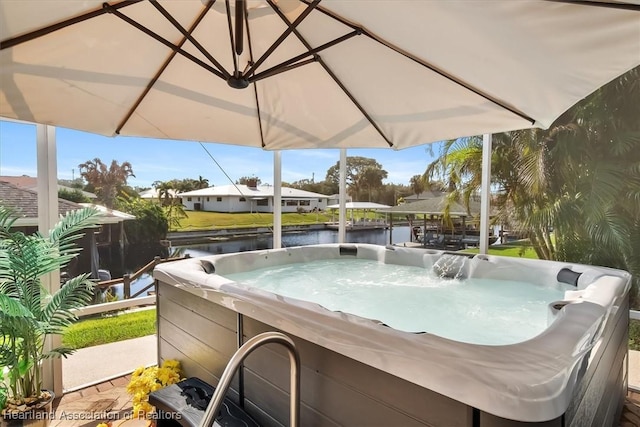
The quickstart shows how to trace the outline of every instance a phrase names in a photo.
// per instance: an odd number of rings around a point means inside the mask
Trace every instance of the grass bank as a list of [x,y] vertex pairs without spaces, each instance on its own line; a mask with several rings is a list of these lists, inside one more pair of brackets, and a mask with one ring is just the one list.
[[[507,244],[501,245],[489,246],[488,253],[489,255],[493,255],[515,257],[519,257],[533,259],[538,259],[536,252],[531,246],[529,240],[522,240],[520,241],[514,242]],[[461,252],[479,254],[479,248],[470,248]]]
[[77,349],[155,334],[156,332],[156,308],[149,309],[85,319],[79,321],[66,328],[62,337],[62,344],[71,348]]
[[[269,213],[225,213],[194,211],[187,211],[187,218],[181,219],[179,227],[172,229],[172,231],[191,231],[200,230],[223,229],[258,227],[268,227],[273,226],[273,214]],[[282,214],[282,225],[306,225],[326,222],[331,220],[331,215],[327,213],[324,212],[320,213],[286,213]]]
[[[259,227],[269,227],[273,226],[273,213],[227,213],[196,211],[186,211],[187,218],[181,219],[179,226],[171,229],[171,231],[195,231],[217,229],[225,229]],[[286,226],[291,225],[303,225],[320,224],[332,221],[338,221],[338,216],[337,212],[333,215],[331,211],[324,211],[320,212],[290,213],[282,213],[282,224]],[[377,214],[371,211],[361,211],[355,210],[353,214],[354,218],[385,218],[384,214]]]

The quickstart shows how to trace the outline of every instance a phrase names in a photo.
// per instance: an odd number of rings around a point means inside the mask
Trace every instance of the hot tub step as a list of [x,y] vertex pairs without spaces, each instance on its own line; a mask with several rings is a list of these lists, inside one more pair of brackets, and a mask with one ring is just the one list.
[[[192,377],[149,394],[149,403],[157,408],[156,423],[157,427],[166,427],[180,425],[184,427],[197,427],[202,419],[206,408],[212,398],[215,388],[198,378]],[[225,398],[219,414],[214,423],[214,427],[259,427],[258,423],[254,420],[242,409],[229,399]]]

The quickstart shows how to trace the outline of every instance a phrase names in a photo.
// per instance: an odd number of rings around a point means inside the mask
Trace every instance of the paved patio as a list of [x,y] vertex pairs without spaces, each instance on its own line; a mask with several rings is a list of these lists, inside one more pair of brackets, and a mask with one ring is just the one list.
[[71,391],[106,381],[110,379],[124,376],[141,366],[148,366],[157,364],[157,339],[155,335],[126,340],[113,343],[80,349],[67,358],[62,360],[63,374],[63,390]]
[[54,401],[50,427],[74,427],[89,426],[94,427],[103,422],[111,421],[114,426],[119,426],[122,421],[127,421],[123,427],[144,426],[146,422],[133,419],[131,398],[126,391],[126,387],[131,377],[127,375],[65,394]]

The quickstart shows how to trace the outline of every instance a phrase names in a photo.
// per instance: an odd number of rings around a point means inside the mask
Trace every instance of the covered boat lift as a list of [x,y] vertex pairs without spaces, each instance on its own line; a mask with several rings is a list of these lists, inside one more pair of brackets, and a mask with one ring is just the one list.
[[[439,247],[444,247],[448,245],[462,246],[471,245],[479,245],[481,236],[467,236],[467,217],[474,217],[463,205],[456,201],[447,201],[447,194],[443,193],[442,195],[427,199],[378,210],[382,212],[389,214],[390,231],[389,235],[390,245],[392,241],[393,214],[405,214],[412,230],[410,237],[412,242],[420,242],[422,246]],[[462,222],[461,235],[456,234],[454,225],[450,226],[451,232],[450,236],[448,230],[444,225],[445,220],[452,217],[460,218]],[[422,216],[422,225],[415,225],[411,216],[417,219]]]
[[[347,202],[345,205],[345,212],[350,213],[351,218],[350,223],[346,223],[346,229],[351,230],[356,229],[360,230],[367,229],[389,228],[389,225],[386,219],[382,222],[377,221],[371,221],[364,218],[361,220],[354,220],[354,210],[364,210],[365,212],[370,210],[379,212],[383,209],[388,209],[392,206],[371,202]],[[325,223],[325,226],[330,229],[339,229],[339,222],[332,221],[331,223]],[[326,209],[340,209],[340,204],[328,205]]]

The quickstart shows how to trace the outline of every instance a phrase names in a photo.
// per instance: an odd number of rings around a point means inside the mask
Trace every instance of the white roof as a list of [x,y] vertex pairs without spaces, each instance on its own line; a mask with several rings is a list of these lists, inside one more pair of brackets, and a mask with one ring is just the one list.
[[[139,197],[143,199],[158,199],[159,197],[159,193],[157,189],[153,188],[150,189],[142,191],[139,193]],[[169,189],[168,191],[170,195],[175,196],[177,195],[177,191]]]
[[[392,206],[387,205],[370,202],[346,202],[346,209],[380,209],[389,208]],[[327,206],[328,209],[338,209],[340,205],[337,204]]]
[[[236,185],[216,186],[178,194],[179,197],[203,197],[211,196],[215,197],[234,196],[249,198],[264,198],[273,197],[274,193],[274,186],[260,186],[253,188],[243,185],[238,184]],[[281,187],[281,197],[289,199],[300,199],[321,198],[328,199],[329,196],[317,193],[286,187]]]
[[135,216],[124,212],[108,208],[102,205],[98,205],[89,203],[80,203],[78,204],[84,207],[90,207],[95,209],[99,212],[100,216],[98,222],[101,224],[112,223],[116,223],[121,222],[125,220],[133,220],[137,218]]

